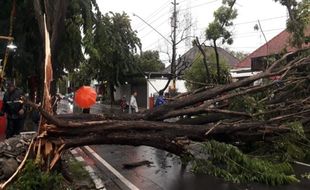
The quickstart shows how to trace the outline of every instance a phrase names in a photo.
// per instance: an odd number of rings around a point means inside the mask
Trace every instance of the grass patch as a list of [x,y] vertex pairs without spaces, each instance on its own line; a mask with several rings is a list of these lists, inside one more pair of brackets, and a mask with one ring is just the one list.
[[82,163],[78,161],[73,158],[70,158],[68,164],[67,162],[68,171],[70,172],[70,176],[76,180],[80,181],[81,180],[90,179],[90,177],[88,173],[84,168]]
[[9,190],[58,190],[67,189],[63,186],[63,182],[64,180],[62,176],[62,175],[56,172],[47,172],[41,171],[41,169],[35,164],[33,160],[28,160],[25,166],[25,167],[22,172],[14,183],[7,188]]

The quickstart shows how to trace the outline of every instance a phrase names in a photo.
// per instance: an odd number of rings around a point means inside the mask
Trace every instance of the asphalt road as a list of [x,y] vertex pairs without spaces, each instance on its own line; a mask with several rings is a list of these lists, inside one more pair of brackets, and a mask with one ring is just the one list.
[[[197,190],[203,189],[218,190],[302,190],[310,190],[310,180],[304,180],[300,183],[286,186],[277,187],[273,187],[257,184],[253,184],[241,185],[224,182],[223,180],[210,176],[197,177],[192,174],[188,168],[183,172],[182,172],[180,159],[176,156],[167,152],[150,147],[144,146],[135,147],[131,146],[103,145],[84,147],[83,150],[95,161],[96,165],[102,172],[101,176],[108,190],[122,190],[131,189],[154,190],[164,189]],[[123,165],[138,162],[141,161],[148,161],[152,164],[129,169],[124,169]],[[108,109],[108,107],[98,104],[91,109],[91,113],[99,113],[104,109]],[[297,169],[300,173],[309,172],[310,168],[304,167],[298,167]],[[60,104],[63,109],[71,109],[71,106],[67,106],[67,102],[62,101]]]

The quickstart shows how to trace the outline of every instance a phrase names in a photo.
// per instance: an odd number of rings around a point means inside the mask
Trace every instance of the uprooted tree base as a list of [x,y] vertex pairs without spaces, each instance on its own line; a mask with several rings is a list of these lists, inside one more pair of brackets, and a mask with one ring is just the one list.
[[[135,115],[104,113],[100,115],[63,115],[53,116],[40,107],[30,102],[27,103],[38,109],[46,122],[42,127],[34,145],[34,149],[37,153],[37,159],[42,158],[51,162],[44,162],[46,168],[52,168],[60,157],[62,150],[73,147],[94,144],[144,145],[151,146],[171,152],[182,157],[184,162],[193,162],[193,169],[198,173],[205,173],[221,177],[231,182],[259,182],[274,185],[290,183],[298,181],[290,165],[291,162],[310,160],[310,142],[307,137],[310,132],[310,60],[309,51],[302,51],[292,54],[288,54],[272,64],[262,73],[237,82],[194,91],[179,95],[172,101],[160,107]],[[262,79],[262,84],[253,87],[253,82]],[[179,118],[174,122],[167,122],[172,118]],[[279,78],[276,80],[269,80],[275,77]]]

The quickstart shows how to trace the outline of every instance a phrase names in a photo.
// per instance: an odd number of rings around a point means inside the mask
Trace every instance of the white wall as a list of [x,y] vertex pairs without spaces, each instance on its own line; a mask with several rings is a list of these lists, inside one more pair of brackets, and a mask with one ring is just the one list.
[[[147,83],[147,96],[150,97],[158,93],[156,92],[162,89],[163,89],[168,81],[167,79],[149,79]],[[187,90],[185,86],[185,80],[177,80],[176,83],[177,92],[182,93],[187,92]],[[149,97],[147,100],[147,108],[149,108]],[[169,89],[168,87],[165,92],[168,92],[168,88]],[[154,88],[155,86],[156,90]]]
[[114,93],[115,100],[119,100],[123,97],[121,96],[126,96],[126,99],[128,102],[131,94],[131,85],[129,84],[126,85],[122,85],[118,87],[116,87],[116,91]]

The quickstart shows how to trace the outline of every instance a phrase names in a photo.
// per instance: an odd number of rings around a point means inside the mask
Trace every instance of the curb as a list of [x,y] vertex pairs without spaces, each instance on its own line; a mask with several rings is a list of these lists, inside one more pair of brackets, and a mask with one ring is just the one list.
[[103,182],[97,175],[95,171],[95,170],[92,165],[94,165],[93,161],[86,155],[82,149],[78,148],[73,148],[75,149],[70,150],[70,152],[77,161],[80,162],[84,163],[84,168],[89,174],[93,182],[94,183],[97,190],[106,190],[105,186]]

